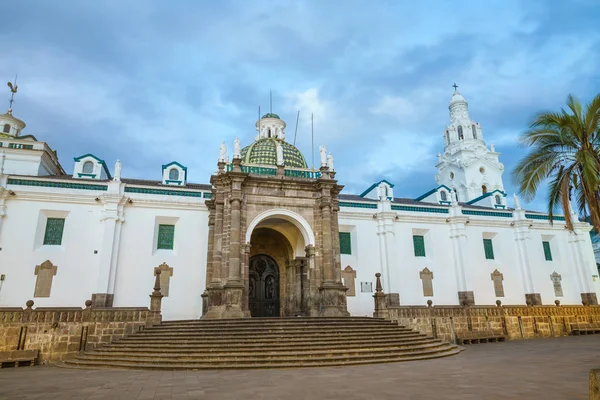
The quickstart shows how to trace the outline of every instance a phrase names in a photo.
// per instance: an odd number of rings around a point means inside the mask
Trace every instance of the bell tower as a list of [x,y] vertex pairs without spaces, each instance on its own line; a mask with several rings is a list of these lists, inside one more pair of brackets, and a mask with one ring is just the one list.
[[450,124],[446,126],[443,136],[445,145],[443,154],[438,154],[436,182],[440,185],[444,185],[456,191],[459,202],[468,202],[494,190],[504,191],[502,176],[505,167],[499,160],[500,153],[496,152],[493,144],[488,148],[485,142],[480,124],[470,118],[468,110],[468,101],[458,92],[458,86],[454,84],[454,91],[449,106]]

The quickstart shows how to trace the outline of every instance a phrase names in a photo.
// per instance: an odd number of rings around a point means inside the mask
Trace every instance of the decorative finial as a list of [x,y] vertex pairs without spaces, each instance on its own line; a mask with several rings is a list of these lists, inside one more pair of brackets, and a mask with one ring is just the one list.
[[452,86],[455,90],[455,92],[459,91],[457,90],[458,88],[458,84],[457,86],[455,82]]
[[10,82],[7,83],[7,85],[10,89],[11,93],[11,97],[9,103],[8,115],[12,113],[12,105],[14,101],[14,96],[17,92],[18,91],[17,80],[17,74],[15,77],[14,83]]
[[121,177],[122,163],[119,161],[121,160],[117,160],[115,164],[115,172],[114,174],[113,181],[117,182],[121,181]]

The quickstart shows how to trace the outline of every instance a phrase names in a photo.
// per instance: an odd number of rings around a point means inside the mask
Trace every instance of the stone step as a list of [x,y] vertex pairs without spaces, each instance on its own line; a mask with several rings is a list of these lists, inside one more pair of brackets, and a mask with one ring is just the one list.
[[108,345],[79,354],[74,358],[65,361],[64,366],[78,368],[129,368],[175,370],[194,369],[271,368],[346,365],[415,360],[453,355],[460,352],[456,346],[384,320],[368,318],[303,318],[270,318],[209,321],[169,321],[125,337]]
[[160,330],[146,330],[136,333],[137,336],[157,336],[168,335],[175,336],[180,335],[184,336],[189,334],[207,336],[213,335],[226,336],[236,336],[252,334],[255,336],[262,335],[278,335],[282,334],[289,335],[297,334],[310,335],[322,335],[348,333],[370,333],[374,334],[388,332],[409,333],[413,330],[405,329],[401,329],[393,327],[377,328],[358,328],[350,329],[325,327],[321,329],[317,328],[312,328],[300,329],[296,328],[284,329],[255,329],[215,330],[194,329]]
[[165,326],[175,324],[211,324],[228,325],[241,323],[244,324],[259,324],[282,323],[331,323],[335,322],[348,323],[356,322],[394,324],[391,321],[379,318],[365,317],[254,317],[250,318],[241,318],[214,320],[197,319],[185,320],[170,320],[164,321],[160,324]]
[[317,367],[351,365],[355,365],[423,360],[444,357],[458,354],[461,350],[455,346],[450,346],[440,351],[424,351],[414,354],[401,356],[391,355],[376,357],[341,357],[326,359],[295,360],[291,362],[279,362],[235,363],[182,363],[169,365],[153,363],[125,362],[70,359],[61,364],[60,366],[75,368],[86,368],[91,369],[108,368],[162,370],[198,370],[233,369],[289,368],[308,367]]
[[244,359],[248,358],[257,359],[263,359],[321,357],[329,357],[333,355],[354,355],[367,354],[371,355],[394,352],[417,352],[424,349],[447,348],[447,344],[439,342],[435,342],[398,346],[389,345],[382,347],[367,346],[363,347],[352,347],[340,349],[305,349],[301,350],[288,348],[284,350],[275,351],[275,349],[256,351],[250,351],[246,350],[237,352],[217,350],[213,351],[181,351],[185,349],[179,349],[179,352],[165,352],[161,349],[149,352],[132,352],[120,351],[104,352],[89,351],[77,358],[82,359],[119,359],[124,358],[147,359],[177,361],[189,359],[217,359],[221,360],[234,359]]
[[141,349],[147,349],[147,351],[152,351],[157,349],[165,351],[180,351],[181,348],[193,350],[198,349],[227,349],[233,351],[240,349],[287,349],[293,346],[294,349],[326,347],[327,348],[342,348],[356,346],[367,346],[406,345],[422,343],[427,343],[441,340],[435,339],[423,335],[418,337],[397,339],[383,339],[375,338],[368,341],[363,340],[333,341],[304,342],[286,343],[272,342],[250,343],[204,343],[202,342],[195,344],[155,343],[155,344],[143,342],[135,343],[122,343],[118,342],[93,350],[96,351],[108,351],[124,349],[128,351],[138,351]]
[[147,328],[140,332],[165,332],[177,331],[196,332],[200,331],[207,332],[221,332],[225,329],[229,332],[245,332],[257,330],[264,331],[270,331],[309,330],[346,330],[361,329],[384,330],[388,329],[407,330],[411,330],[397,325],[385,324],[364,324],[354,323],[349,325],[337,324],[285,324],[281,325],[271,324],[267,325],[245,326],[241,324],[221,326],[223,325],[211,325],[207,326],[199,325],[181,325],[159,326]]
[[292,346],[288,345],[277,345],[241,346],[232,344],[228,346],[209,346],[203,345],[169,346],[165,345],[161,346],[149,346],[140,344],[135,346],[121,346],[111,345],[92,350],[97,353],[114,352],[150,353],[157,352],[169,352],[176,353],[184,351],[192,352],[197,351],[212,352],[227,351],[232,353],[243,352],[285,351],[290,350],[296,351],[325,349],[338,350],[357,348],[408,347],[421,344],[440,343],[440,339],[424,338],[421,339],[408,341],[385,341],[383,342],[375,341],[367,343],[362,342],[333,344],[331,343],[325,343],[318,345],[312,344],[296,345]]
[[165,343],[165,341],[181,343],[190,343],[197,342],[202,343],[210,341],[225,342],[237,341],[246,342],[266,342],[271,343],[278,342],[303,341],[310,341],[314,339],[346,340],[347,339],[361,339],[368,340],[372,338],[399,338],[422,337],[427,336],[416,332],[405,333],[393,332],[380,333],[376,334],[370,333],[349,333],[340,333],[333,335],[320,335],[316,334],[306,335],[300,334],[288,335],[284,334],[270,335],[258,335],[250,337],[246,336],[241,337],[236,335],[232,336],[228,335],[217,336],[213,335],[204,335],[200,334],[196,335],[191,334],[185,335],[161,335],[143,336],[138,334],[121,338],[118,343],[128,342]]

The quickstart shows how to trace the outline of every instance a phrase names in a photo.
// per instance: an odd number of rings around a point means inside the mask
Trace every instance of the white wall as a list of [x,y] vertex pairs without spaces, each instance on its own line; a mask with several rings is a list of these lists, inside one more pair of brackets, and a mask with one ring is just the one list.
[[[98,201],[108,192],[9,185],[8,189],[15,192],[15,196],[7,196],[5,203],[5,215],[0,226],[0,273],[6,276],[0,291],[0,306],[23,306],[27,300],[33,299],[36,306],[81,306],[104,286],[97,280],[103,275],[100,270],[101,252],[113,246],[102,247],[105,226],[103,201]],[[201,295],[204,289],[207,242],[208,211],[202,198],[140,194],[131,193],[132,203],[126,203],[123,212],[124,221],[121,230],[113,306],[148,307],[154,282],[154,268],[165,262],[175,269],[170,284],[169,296],[163,299],[163,319],[199,318],[201,311]],[[36,279],[34,267],[49,259],[58,268],[53,280],[50,298],[33,298]],[[47,217],[66,218],[61,246],[43,246]],[[158,223],[175,223],[174,250],[156,250],[156,230]]]

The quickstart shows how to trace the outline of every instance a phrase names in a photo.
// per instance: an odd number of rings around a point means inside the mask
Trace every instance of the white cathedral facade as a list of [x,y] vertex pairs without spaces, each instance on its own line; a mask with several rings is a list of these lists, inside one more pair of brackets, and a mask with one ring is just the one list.
[[[0,117],[0,307],[21,307],[31,298],[38,307],[81,306],[91,298],[95,307],[146,307],[157,267],[161,273],[163,319],[194,319],[206,314],[206,293],[216,281],[214,265],[222,236],[211,236],[213,228],[223,223],[212,219],[218,175],[205,184],[189,183],[187,168],[177,160],[162,165],[160,180],[128,179],[121,175],[121,162],[117,162],[112,170],[96,153],[75,157],[73,173],[68,175],[49,145],[24,132],[25,123],[8,112]],[[575,222],[573,233],[567,230],[561,216],[550,225],[547,214],[522,209],[516,197],[508,203],[502,177],[505,168],[493,146],[486,146],[481,126],[470,119],[466,99],[455,90],[450,103],[450,123],[443,132],[444,152],[438,155],[436,188],[414,199],[394,197],[394,184],[383,179],[359,194],[338,194],[332,185],[334,222],[329,232],[335,232],[332,280],[337,276],[345,286],[346,309],[352,316],[372,315],[376,273],[381,272],[384,290],[402,305],[445,305],[524,304],[597,304],[600,283],[587,223]],[[283,190],[271,184],[280,175],[282,188],[287,179],[299,188],[310,183],[320,188],[324,173],[334,179],[333,160],[322,153],[321,170],[309,169],[300,151],[285,141],[285,124],[276,114],[266,114],[256,124],[258,134],[254,142],[241,150],[236,139],[231,163],[224,147],[218,160],[221,172],[240,170],[237,176],[250,175],[258,177],[249,193]],[[225,236],[239,238],[230,248],[247,247],[246,254],[255,254],[284,242],[294,257],[313,251],[317,258],[328,255],[316,221],[310,208],[297,211],[304,198],[300,192],[293,208],[283,201],[256,216],[244,210],[244,199],[221,210],[225,216],[241,215],[243,232],[226,231]],[[263,289],[271,296],[280,289],[281,315],[287,315],[284,296],[293,297],[302,311],[303,273],[299,263],[297,280],[293,262],[281,261],[274,254],[266,267],[278,270],[275,286],[267,280]],[[242,278],[249,262],[232,258]],[[256,289],[252,281],[241,294],[250,297]],[[231,278],[233,267],[224,266]],[[261,175],[270,178],[261,186]]]

